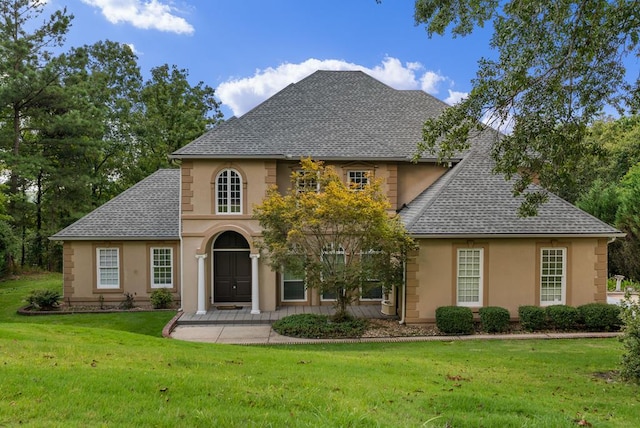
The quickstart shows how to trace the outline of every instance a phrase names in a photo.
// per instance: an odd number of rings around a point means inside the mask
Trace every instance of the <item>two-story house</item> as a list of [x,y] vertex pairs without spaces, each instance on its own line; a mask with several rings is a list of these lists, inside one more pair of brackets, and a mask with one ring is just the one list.
[[[395,292],[385,305],[408,322],[433,322],[437,306],[452,305],[506,307],[514,318],[520,305],[581,304],[606,301],[607,243],[622,233],[552,194],[534,218],[518,218],[517,210],[522,200],[513,197],[511,183],[491,173],[492,162],[488,153],[496,132],[490,129],[472,140],[470,149],[442,165],[427,155],[412,162],[425,118],[439,115],[447,105],[420,90],[396,90],[359,71],[319,71],[287,87],[241,117],[229,120],[172,154],[182,162],[180,170],[160,170],[51,238],[64,241],[64,300],[73,304],[121,302],[124,293],[134,294],[137,301],[144,301],[155,288],[166,287],[174,292],[185,312],[202,313],[229,304],[250,306],[253,315],[285,305],[325,305],[333,302],[304,286],[304,279],[272,271],[255,243],[262,233],[251,208],[261,202],[271,184],[286,192],[291,187],[290,176],[304,156],[334,165],[347,182],[361,183],[371,175],[382,179],[388,199],[419,246],[406,265],[405,286]],[[381,295],[374,293],[361,297],[359,304],[381,304]]]

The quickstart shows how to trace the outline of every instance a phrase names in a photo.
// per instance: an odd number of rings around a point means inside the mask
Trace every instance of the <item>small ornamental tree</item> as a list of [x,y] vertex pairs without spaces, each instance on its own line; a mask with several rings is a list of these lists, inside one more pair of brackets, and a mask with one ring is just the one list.
[[332,167],[303,158],[300,170],[291,174],[291,188],[287,194],[281,194],[276,187],[271,188],[262,204],[253,210],[263,229],[262,246],[269,256],[270,263],[275,270],[284,271],[305,277],[307,287],[335,298],[336,310],[335,319],[346,317],[347,306],[360,295],[366,293],[373,287],[382,286],[386,291],[402,284],[403,265],[408,251],[414,244],[397,215],[390,213],[390,205],[381,188],[381,181],[368,176],[366,185],[349,187]]

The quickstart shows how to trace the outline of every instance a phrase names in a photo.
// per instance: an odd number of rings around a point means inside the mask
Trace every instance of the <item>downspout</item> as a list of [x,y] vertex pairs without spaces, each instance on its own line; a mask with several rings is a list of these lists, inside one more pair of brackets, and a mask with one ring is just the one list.
[[182,166],[180,169],[180,176],[179,183],[180,181],[179,196],[179,211],[178,215],[179,223],[179,235],[180,257],[180,307],[177,311],[181,312],[183,311],[184,287],[184,250],[183,246],[182,225]]

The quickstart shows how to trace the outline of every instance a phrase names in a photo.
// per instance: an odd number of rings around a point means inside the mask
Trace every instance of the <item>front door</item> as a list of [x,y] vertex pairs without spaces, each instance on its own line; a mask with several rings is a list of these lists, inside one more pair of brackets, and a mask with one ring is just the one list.
[[251,302],[252,293],[251,280],[252,275],[251,270],[251,263],[249,245],[245,238],[236,232],[229,231],[221,234],[216,240],[213,247],[213,270],[214,288],[213,297],[214,303],[243,302]]
[[249,252],[241,251],[215,251],[214,256],[214,303],[227,302],[251,302],[251,266]]

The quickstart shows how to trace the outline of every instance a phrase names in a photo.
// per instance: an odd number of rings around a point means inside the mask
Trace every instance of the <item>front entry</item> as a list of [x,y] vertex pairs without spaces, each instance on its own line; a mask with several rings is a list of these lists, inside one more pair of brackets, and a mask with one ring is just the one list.
[[213,253],[214,303],[241,302],[251,302],[252,290],[251,278],[252,278],[250,253],[248,244],[244,237],[238,233],[229,231],[224,233],[217,238],[214,244]]

